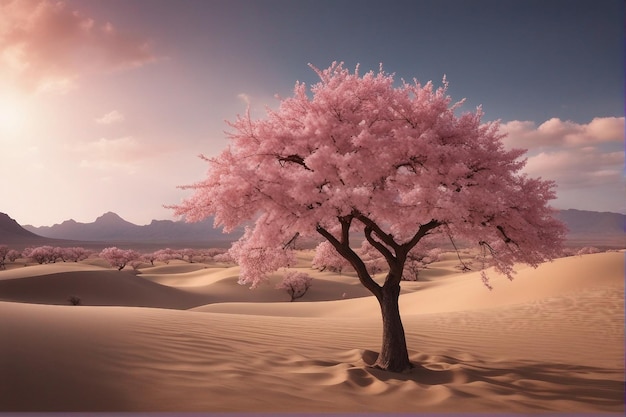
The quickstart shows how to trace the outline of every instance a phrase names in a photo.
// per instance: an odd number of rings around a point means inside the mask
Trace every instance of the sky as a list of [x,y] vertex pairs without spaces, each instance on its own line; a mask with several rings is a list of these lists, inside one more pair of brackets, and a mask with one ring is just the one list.
[[526,174],[556,181],[558,198],[552,202],[554,207],[626,213],[624,182],[624,5],[622,0],[263,0],[0,0],[0,210],[23,224],[50,225],[69,219],[88,223],[109,210],[136,224],[148,224],[153,219],[176,219],[163,205],[178,203],[191,193],[176,187],[202,180],[208,167],[197,155],[216,156],[227,146],[227,122],[250,107],[254,117],[263,117],[265,107],[277,107],[276,95],[289,97],[297,80],[311,85],[318,81],[308,64],[324,69],[337,60],[353,70],[359,63],[360,73],[378,69],[380,64],[398,79],[432,81],[439,86],[445,74],[453,100],[467,99],[462,109],[472,112],[481,104],[485,121],[500,120],[506,146],[528,148]]

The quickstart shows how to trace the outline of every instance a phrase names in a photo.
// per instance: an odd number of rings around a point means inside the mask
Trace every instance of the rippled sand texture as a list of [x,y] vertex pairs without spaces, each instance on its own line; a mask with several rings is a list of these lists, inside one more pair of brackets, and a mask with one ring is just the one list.
[[[313,286],[303,299],[290,304],[288,295],[273,288],[277,277],[267,286],[254,290],[236,285],[238,267],[196,264],[172,264],[142,269],[140,274],[107,269],[97,262],[22,267],[0,272],[0,411],[266,411],[347,412],[351,411],[422,412],[624,412],[624,253],[607,253],[564,258],[537,268],[521,268],[514,282],[492,274],[493,292],[484,288],[477,272],[459,273],[452,255],[422,273],[423,281],[404,283],[400,302],[411,358],[416,367],[406,374],[393,374],[370,368],[380,344],[380,313],[376,303],[351,274],[336,275],[309,270],[311,254],[303,251],[298,267],[314,276]],[[79,295],[84,306],[69,306],[67,296]]]

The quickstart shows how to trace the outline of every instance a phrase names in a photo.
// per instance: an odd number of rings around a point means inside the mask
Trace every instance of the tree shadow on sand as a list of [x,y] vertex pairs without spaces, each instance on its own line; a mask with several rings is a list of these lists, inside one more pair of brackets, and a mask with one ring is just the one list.
[[520,405],[541,410],[551,409],[545,404],[564,402],[576,403],[602,411],[618,411],[624,409],[624,394],[626,386],[623,369],[610,369],[587,366],[556,363],[542,363],[526,361],[490,363],[474,359],[462,360],[449,356],[434,356],[420,355],[420,364],[413,363],[414,368],[404,373],[392,373],[372,367],[379,353],[371,351],[364,351],[361,356],[367,371],[373,378],[386,383],[401,383],[410,381],[421,387],[438,386],[446,386],[456,397],[484,397],[488,395],[510,396]]

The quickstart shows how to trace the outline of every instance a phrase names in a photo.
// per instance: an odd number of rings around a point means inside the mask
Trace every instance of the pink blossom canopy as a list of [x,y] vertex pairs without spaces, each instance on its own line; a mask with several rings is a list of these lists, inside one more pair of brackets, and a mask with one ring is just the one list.
[[208,159],[209,169],[206,179],[190,187],[195,193],[176,208],[176,213],[193,222],[214,215],[216,224],[227,232],[242,224],[254,223],[232,253],[242,267],[241,281],[255,285],[270,272],[290,263],[290,244],[294,236],[322,236],[340,241],[343,237],[342,218],[355,219],[349,232],[368,230],[382,246],[417,244],[420,226],[429,225],[428,233],[435,232],[481,244],[490,249],[497,268],[510,275],[515,261],[535,265],[556,255],[563,232],[562,225],[554,219],[547,202],[555,197],[552,182],[527,177],[519,173],[525,162],[519,159],[525,151],[504,149],[497,122],[481,123],[482,110],[456,115],[462,102],[454,103],[446,93],[447,83],[436,89],[431,82],[423,85],[416,81],[395,84],[393,75],[383,71],[361,74],[346,70],[341,63],[335,63],[323,71],[312,67],[321,80],[309,89],[303,83],[296,83],[293,96],[282,100],[277,110],[269,110],[266,119],[253,120],[248,112],[231,123],[230,146],[216,158]]

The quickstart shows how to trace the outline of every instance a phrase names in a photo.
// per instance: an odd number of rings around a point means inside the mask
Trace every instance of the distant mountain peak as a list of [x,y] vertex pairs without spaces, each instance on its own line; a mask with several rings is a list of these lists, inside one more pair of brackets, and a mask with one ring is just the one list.
[[96,219],[94,223],[99,224],[133,224],[121,218],[118,214],[109,211],[100,216]]
[[121,219],[121,217],[117,214],[113,212],[109,211],[103,214],[96,219],[101,219],[112,218]]

